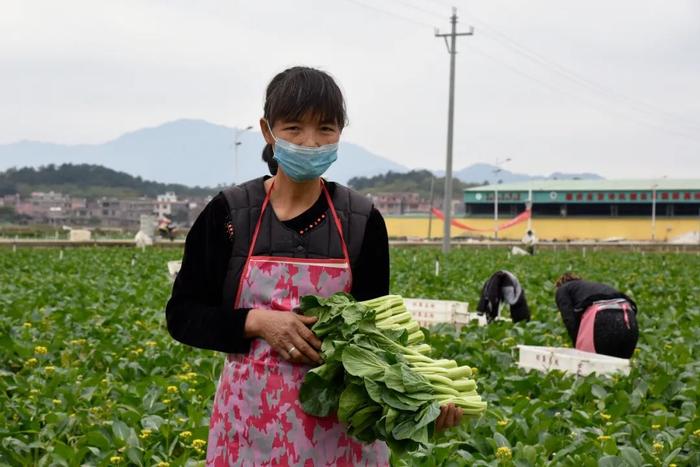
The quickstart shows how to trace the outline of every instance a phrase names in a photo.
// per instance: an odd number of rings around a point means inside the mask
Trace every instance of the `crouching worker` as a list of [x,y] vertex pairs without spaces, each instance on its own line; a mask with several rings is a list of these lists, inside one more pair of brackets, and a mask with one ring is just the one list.
[[498,315],[501,303],[508,304],[510,307],[511,318],[513,322],[524,321],[530,321],[530,311],[527,304],[524,291],[517,278],[509,271],[502,270],[495,273],[487,280],[482,289],[480,301],[477,306],[477,311],[485,313],[489,323],[495,320]]
[[595,282],[584,280],[572,273],[565,273],[556,281],[556,303],[573,344],[579,350],[623,358],[630,358],[635,349],[639,333],[636,317],[637,307],[632,299],[610,286]]

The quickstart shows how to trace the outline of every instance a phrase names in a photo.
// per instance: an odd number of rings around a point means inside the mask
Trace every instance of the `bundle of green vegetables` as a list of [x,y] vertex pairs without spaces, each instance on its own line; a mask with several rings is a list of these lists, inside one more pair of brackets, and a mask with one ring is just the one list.
[[320,417],[336,412],[340,421],[346,424],[350,435],[363,442],[386,441],[394,451],[414,450],[420,444],[427,445],[434,429],[434,422],[440,414],[440,406],[452,403],[462,409],[466,415],[480,415],[487,407],[477,393],[470,366],[457,366],[454,360],[434,360],[428,356],[431,350],[418,324],[406,309],[401,296],[390,295],[359,303],[349,295],[340,293],[327,298],[307,295],[301,299],[302,314],[319,318],[311,328],[322,341],[321,355],[325,363],[308,371],[300,391],[300,401],[305,412]]

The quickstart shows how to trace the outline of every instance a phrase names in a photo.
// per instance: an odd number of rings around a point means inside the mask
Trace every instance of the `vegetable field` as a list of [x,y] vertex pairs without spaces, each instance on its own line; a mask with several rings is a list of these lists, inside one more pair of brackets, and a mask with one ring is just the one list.
[[[405,296],[469,301],[474,307],[484,280],[497,269],[510,269],[522,282],[534,316],[531,323],[498,322],[482,329],[472,325],[458,333],[450,326],[433,326],[427,340],[436,349],[435,356],[475,368],[479,394],[489,404],[486,413],[433,440],[431,448],[391,459],[397,465],[510,465],[641,466],[700,465],[700,258],[694,254],[672,254],[544,252],[534,257],[508,257],[506,250],[456,250],[446,258],[433,249],[393,249],[392,254],[392,293]],[[209,412],[222,359],[221,354],[189,348],[171,340],[165,328],[164,308],[171,286],[166,274],[166,261],[179,258],[176,250],[88,249],[67,249],[61,257],[57,249],[0,250],[0,465],[202,465],[206,448]],[[571,346],[553,302],[553,280],[565,270],[574,270],[590,279],[604,281],[631,295],[639,305],[640,340],[629,377],[573,377],[557,373],[526,372],[518,369],[516,344]],[[440,276],[435,276],[435,258],[440,258]]]

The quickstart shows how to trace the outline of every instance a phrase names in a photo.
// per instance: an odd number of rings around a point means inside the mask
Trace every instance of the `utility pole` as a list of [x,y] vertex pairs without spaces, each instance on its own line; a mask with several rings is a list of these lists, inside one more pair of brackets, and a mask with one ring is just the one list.
[[[461,33],[457,33],[456,29],[457,21],[456,9],[453,6],[451,20],[451,33],[447,34],[441,34],[436,29],[435,37],[443,37],[450,57],[450,81],[449,94],[448,117],[447,148],[445,179],[445,188],[443,204],[444,218],[443,244],[442,247],[443,253],[449,252],[450,248],[451,232],[452,170],[453,148],[454,99],[455,71],[456,41],[457,36],[466,36],[473,35],[474,27],[470,27],[470,32]],[[448,37],[451,39],[448,43]]]

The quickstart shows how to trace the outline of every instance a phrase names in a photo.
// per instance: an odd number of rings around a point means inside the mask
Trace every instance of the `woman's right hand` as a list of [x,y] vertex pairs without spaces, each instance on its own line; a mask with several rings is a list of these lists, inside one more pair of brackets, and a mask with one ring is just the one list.
[[321,364],[322,360],[318,352],[321,348],[321,342],[308,327],[317,321],[317,317],[308,317],[291,312],[275,311],[256,309],[251,309],[247,316],[245,324],[245,336],[249,338],[258,337],[263,339],[286,360],[297,363],[315,364]]

